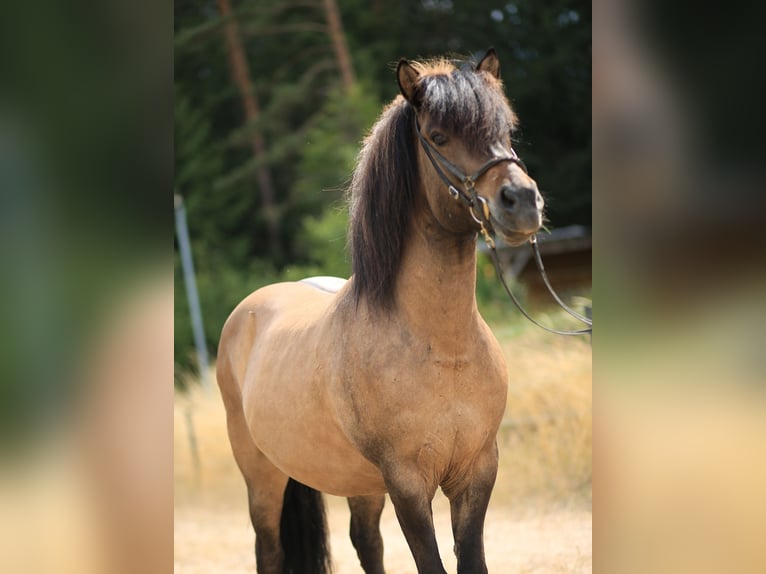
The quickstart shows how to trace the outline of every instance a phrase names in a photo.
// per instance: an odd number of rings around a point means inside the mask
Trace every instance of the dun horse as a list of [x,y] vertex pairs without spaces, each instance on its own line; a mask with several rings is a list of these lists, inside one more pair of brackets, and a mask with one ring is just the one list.
[[511,244],[521,244],[540,228],[543,200],[512,149],[510,136],[517,120],[503,92],[497,55],[491,49],[478,64],[457,68],[445,59],[420,64],[401,60],[396,71],[401,94],[386,107],[364,142],[350,186],[350,242],[353,276],[329,285],[322,278],[263,287],[242,301],[227,320],[220,341],[217,375],[225,406],[232,451],[247,485],[250,515],[256,536],[255,553],[258,574],[320,574],[330,570],[321,492],[347,497],[351,514],[350,535],[365,573],[384,573],[379,521],[387,492],[420,573],[445,573],[434,533],[431,502],[439,486],[449,499],[459,573],[486,572],[483,541],[484,521],[498,466],[496,435],[504,411],[509,375],[500,347],[478,311],[475,296],[477,233],[485,220]]

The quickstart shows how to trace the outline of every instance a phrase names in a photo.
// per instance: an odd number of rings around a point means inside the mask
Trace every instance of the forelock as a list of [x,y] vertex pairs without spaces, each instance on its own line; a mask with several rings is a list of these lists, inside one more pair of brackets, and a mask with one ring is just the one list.
[[516,123],[516,118],[503,92],[501,82],[483,72],[477,72],[472,69],[459,70],[452,66],[447,67],[441,61],[439,66],[431,69],[423,69],[420,80],[421,98],[420,109],[428,114],[433,122],[463,140],[469,146],[482,149],[506,137]]

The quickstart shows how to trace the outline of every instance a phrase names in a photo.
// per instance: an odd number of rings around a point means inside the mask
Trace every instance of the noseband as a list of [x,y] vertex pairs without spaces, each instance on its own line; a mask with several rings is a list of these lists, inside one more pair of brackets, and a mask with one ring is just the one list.
[[[533,249],[538,269],[548,290],[559,306],[572,316],[589,326],[585,329],[569,330],[559,330],[546,327],[533,318],[523,307],[507,285],[496,250],[494,238],[494,230],[491,224],[489,202],[476,192],[475,184],[485,173],[495,166],[505,162],[515,163],[526,173],[526,166],[511,147],[511,155],[492,158],[486,162],[473,174],[467,175],[458,167],[442,155],[421,133],[419,123],[415,117],[415,130],[425,153],[438,175],[447,186],[450,196],[465,205],[474,221],[478,224],[487,245],[498,277],[505,290],[515,305],[526,318],[539,327],[551,333],[562,335],[575,335],[592,334],[592,320],[576,312],[567,306],[554,291],[547,277],[540,254],[536,235],[532,235],[529,240]],[[459,180],[464,189],[460,189],[454,185],[441,168],[443,167]]]
[[[438,175],[447,186],[451,197],[465,205],[473,219],[480,227],[485,238],[492,242],[493,229],[491,225],[489,205],[486,199],[476,193],[475,184],[485,173],[498,164],[506,162],[517,163],[526,173],[526,167],[512,148],[511,155],[492,158],[483,164],[477,171],[470,175],[466,175],[461,169],[442,155],[423,135],[420,129],[419,123],[416,117],[415,126],[417,135],[426,154]],[[464,189],[456,188],[441,168],[439,164],[447,170],[459,180]]]

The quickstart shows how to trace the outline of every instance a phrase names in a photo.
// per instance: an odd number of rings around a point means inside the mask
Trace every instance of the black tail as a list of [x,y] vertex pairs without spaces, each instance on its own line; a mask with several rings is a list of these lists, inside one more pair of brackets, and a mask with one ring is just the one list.
[[330,574],[332,570],[329,552],[328,532],[323,498],[321,493],[290,478],[286,487],[280,526],[280,537],[285,556],[283,574]]

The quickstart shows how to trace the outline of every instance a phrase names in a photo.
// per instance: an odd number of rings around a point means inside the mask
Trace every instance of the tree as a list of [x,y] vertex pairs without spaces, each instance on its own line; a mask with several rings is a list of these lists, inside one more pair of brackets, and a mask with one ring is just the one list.
[[323,0],[329,31],[345,90],[350,91],[356,82],[350,55],[338,8],[335,0]]
[[[246,124],[253,125],[250,135],[250,142],[255,160],[264,156],[266,148],[263,136],[257,125],[260,114],[258,101],[253,91],[249,68],[242,44],[236,19],[232,14],[229,0],[217,0],[220,13],[224,21],[223,27],[226,41],[227,53],[233,80],[240,93],[244,110]],[[275,201],[275,194],[269,167],[263,163],[258,163],[256,170],[257,180],[261,191],[262,207],[268,231],[269,243],[270,250],[277,255],[281,252],[278,230],[277,214],[274,207]]]

